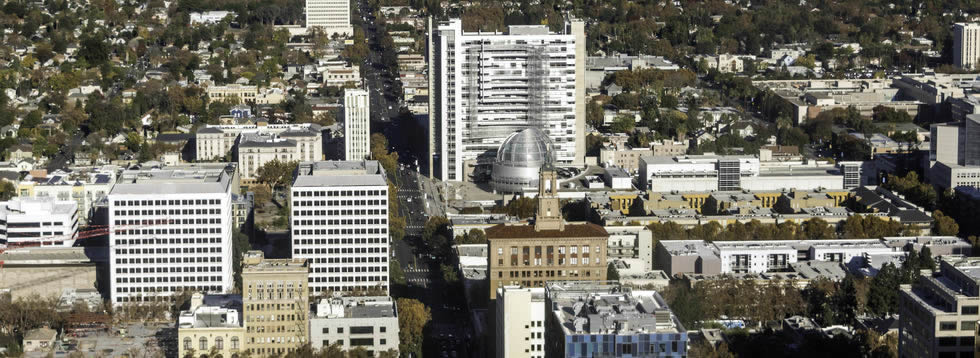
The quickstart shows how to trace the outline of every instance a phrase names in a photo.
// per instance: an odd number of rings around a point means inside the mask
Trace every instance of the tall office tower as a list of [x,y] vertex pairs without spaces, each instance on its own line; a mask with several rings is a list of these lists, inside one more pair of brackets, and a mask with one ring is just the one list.
[[977,62],[980,57],[980,24],[974,23],[956,23],[954,26],[954,39],[953,58],[955,66],[964,69],[972,69],[977,66]]
[[309,285],[313,294],[328,291],[338,292],[378,288],[387,294],[389,285],[388,260],[389,250],[388,217],[388,189],[385,172],[377,161],[322,161],[300,163],[291,191],[292,216],[291,221],[293,257],[310,259]]
[[309,312],[308,267],[306,259],[265,259],[262,251],[248,251],[243,258],[242,279],[242,300],[244,309],[245,335],[245,349],[256,356],[282,356],[297,349],[305,343],[309,336]]
[[903,357],[973,357],[976,351],[977,322],[980,318],[980,262],[977,258],[957,255],[946,255],[939,263],[939,269],[931,275],[921,275],[916,285],[901,285],[898,298],[899,328],[898,356]]
[[496,358],[515,358],[519,357],[536,358],[544,358],[544,352],[545,292],[543,288],[522,288],[518,286],[505,286],[497,289],[497,295],[495,315],[496,319],[495,329],[496,333]]
[[336,33],[343,36],[348,36],[353,34],[353,29],[351,25],[351,2],[348,0],[306,0],[306,28],[311,28],[318,27],[328,35],[332,35]]
[[345,159],[349,161],[354,161],[366,159],[370,153],[370,119],[369,94],[367,90],[363,89],[346,89],[344,93],[344,131]]
[[585,104],[585,47],[584,24],[580,21],[568,21],[562,31],[555,33],[549,31],[547,26],[510,26],[508,32],[463,32],[461,20],[451,20],[431,29],[430,52],[430,152],[432,159],[430,174],[443,180],[465,181],[477,165],[490,165],[493,159],[492,155],[510,134],[527,127],[536,127],[547,133],[554,143],[558,164],[584,164]]
[[229,292],[232,288],[232,212],[231,207],[232,193],[239,192],[237,171],[234,165],[219,164],[186,166],[175,169],[132,170],[123,172],[119,180],[108,195],[109,209],[109,249],[111,300],[115,304],[157,300],[185,290],[212,293]]

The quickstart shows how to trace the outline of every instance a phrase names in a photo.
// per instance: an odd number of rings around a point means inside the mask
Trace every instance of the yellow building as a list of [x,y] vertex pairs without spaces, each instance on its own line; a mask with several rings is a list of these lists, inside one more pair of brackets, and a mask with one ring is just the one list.
[[178,331],[179,357],[211,357],[238,358],[243,352],[243,347],[245,330],[242,323],[242,298],[238,295],[205,295],[197,293],[192,297],[190,309],[181,313],[178,319]]
[[309,334],[308,330],[309,318],[308,262],[304,259],[265,259],[262,251],[248,251],[244,258],[242,276],[244,319],[246,323],[245,347],[253,356],[283,355],[293,351],[308,341]]

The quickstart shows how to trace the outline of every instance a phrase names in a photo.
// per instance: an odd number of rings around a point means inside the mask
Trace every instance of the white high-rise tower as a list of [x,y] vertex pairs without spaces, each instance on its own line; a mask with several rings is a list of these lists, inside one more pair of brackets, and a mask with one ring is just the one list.
[[318,27],[329,35],[336,33],[345,36],[353,35],[353,30],[351,24],[351,2],[348,0],[306,0],[306,27],[309,29],[314,27]]
[[370,153],[370,120],[369,95],[367,90],[361,89],[346,89],[344,93],[344,129],[345,159],[349,161],[362,160],[366,158]]

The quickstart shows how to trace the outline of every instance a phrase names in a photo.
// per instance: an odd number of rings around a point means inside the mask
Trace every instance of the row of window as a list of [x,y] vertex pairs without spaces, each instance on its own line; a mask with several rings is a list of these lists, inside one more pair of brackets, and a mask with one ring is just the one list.
[[168,258],[117,258],[115,264],[151,264],[156,263],[160,264],[165,263],[195,263],[218,262],[222,262],[220,257],[172,257]]
[[[198,349],[201,351],[206,352],[210,349],[208,345],[208,339],[205,337],[200,337],[199,342]],[[216,337],[214,341],[214,348],[219,351],[224,349],[224,341],[223,337]],[[230,349],[240,349],[240,341],[238,337],[234,336],[230,338]],[[189,336],[184,339],[184,350],[193,350],[192,340]]]
[[197,199],[191,200],[185,199],[183,200],[117,200],[113,202],[115,206],[162,206],[167,205],[171,206],[180,205],[219,205],[221,200],[215,199]]
[[131,274],[154,273],[188,273],[211,272],[221,272],[221,266],[206,266],[184,267],[179,267],[172,266],[168,267],[146,267],[124,268],[116,268],[116,274]]
[[298,255],[312,255],[335,254],[361,254],[384,253],[388,251],[388,247],[374,247],[364,248],[359,247],[355,248],[327,248],[305,249],[294,249],[294,253]]
[[[176,287],[172,286],[169,287],[165,286],[157,286],[153,287],[116,287],[116,293],[153,293],[172,292],[176,291]],[[196,282],[221,282],[221,277],[219,276],[198,276]],[[205,292],[213,292],[220,291],[221,287],[216,285],[212,286],[207,286],[195,285],[196,289]],[[189,287],[188,285],[183,287]]]
[[[329,239],[294,239],[293,241],[294,245],[332,245],[355,244],[387,244],[387,238],[333,238]],[[304,229],[299,231],[305,231]]]
[[157,226],[170,224],[171,225],[192,225],[217,224],[221,224],[221,218],[197,218],[195,219],[177,219],[155,220],[114,220],[115,226],[140,225],[153,225]]
[[310,201],[302,200],[293,202],[293,206],[298,207],[314,207],[337,206],[343,206],[347,207],[354,206],[369,206],[387,205],[387,199],[381,199],[379,200],[326,200]]
[[365,234],[387,234],[387,228],[361,228],[357,229],[293,229],[293,235],[342,235]]
[[[316,257],[311,259],[313,266],[317,266],[321,264],[334,263],[368,263],[372,262],[385,263],[387,262],[387,255],[375,255],[377,256],[361,257],[355,257],[333,258]],[[313,272],[323,272],[315,270],[314,268]]]
[[347,226],[354,225],[387,225],[387,218],[381,218],[379,219],[354,219],[320,220],[294,220],[293,223],[298,226],[311,226],[315,225],[319,226],[328,225],[334,226],[335,225],[343,225]]
[[387,280],[387,276],[353,276],[349,277],[310,277],[309,282],[319,283],[328,282],[336,283],[343,282],[381,282]]
[[156,237],[152,238],[132,239],[115,239],[115,245],[165,245],[169,244],[172,245],[181,244],[185,245],[194,244],[217,244],[221,243],[221,238],[214,237],[206,238],[163,238]]
[[220,253],[222,248],[216,247],[184,247],[182,248],[160,248],[152,249],[154,248],[132,249],[116,249],[115,251],[117,255],[134,255],[141,254],[145,255],[154,254],[176,254],[180,253],[185,254],[200,253]]
[[222,234],[222,228],[170,228],[168,229],[139,229],[123,230],[115,232],[114,235],[168,235],[191,234]]
[[[175,283],[187,282],[210,281],[202,276],[165,276],[163,277],[122,277],[117,280],[119,284],[135,283],[133,284],[142,283],[166,283],[170,282]],[[216,278],[220,276],[212,276],[214,278]],[[220,279],[213,279],[219,281]]]
[[387,215],[387,209],[372,209],[366,210],[360,209],[356,210],[350,209],[352,210],[294,210],[293,213],[294,216],[350,216],[377,215]]
[[335,197],[352,196],[357,197],[370,196],[387,195],[386,191],[382,190],[346,190],[314,191],[305,191],[297,190],[293,192],[293,197]]

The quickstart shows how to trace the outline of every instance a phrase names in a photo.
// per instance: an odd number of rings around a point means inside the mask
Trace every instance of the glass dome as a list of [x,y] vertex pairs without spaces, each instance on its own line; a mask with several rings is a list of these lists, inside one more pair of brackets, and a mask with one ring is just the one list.
[[549,136],[538,128],[527,128],[514,133],[504,140],[498,150],[496,158],[496,164],[520,167],[532,167],[537,168],[546,163],[553,163],[555,156],[553,143]]

